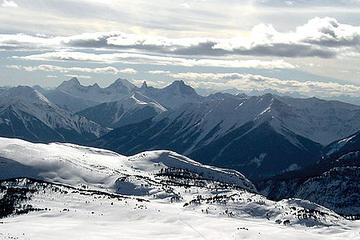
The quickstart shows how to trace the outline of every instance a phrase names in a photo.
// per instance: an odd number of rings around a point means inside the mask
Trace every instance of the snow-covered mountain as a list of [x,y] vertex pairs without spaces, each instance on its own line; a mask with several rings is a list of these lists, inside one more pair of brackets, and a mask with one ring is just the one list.
[[311,201],[327,207],[340,214],[357,216],[355,217],[360,218],[360,204],[359,200],[360,196],[360,189],[359,185],[360,177],[360,163],[358,159],[357,166],[353,166],[337,167],[331,168],[327,171],[320,171],[316,174],[313,172],[309,175],[304,172],[278,176],[258,183],[257,185],[262,194],[274,200],[278,200],[295,197]]
[[150,98],[155,100],[162,105],[169,109],[174,109],[181,106],[186,103],[197,103],[201,101],[202,97],[196,93],[196,91],[191,87],[187,85],[182,81],[175,81],[171,84],[163,88],[157,89],[159,88],[150,87],[144,82],[142,86],[139,90],[142,94]]
[[315,98],[300,99],[298,98],[282,97],[278,99],[283,103],[277,109],[284,124],[291,130],[300,135],[310,139],[323,145],[327,145],[338,139],[346,137],[356,132],[360,129],[360,106],[350,104],[337,101],[328,101]]
[[[181,178],[185,182],[189,184],[197,179],[204,181],[203,184],[216,185],[230,186],[233,188],[240,188],[252,192],[256,192],[254,185],[241,174],[234,170],[221,169],[213,167],[202,165],[188,158],[174,152],[166,151],[157,151],[145,152],[129,157],[123,156],[110,151],[69,144],[54,143],[48,144],[36,144],[17,139],[0,138],[0,150],[1,164],[0,179],[4,179],[20,177],[32,178],[79,187],[84,184],[93,189],[109,191],[115,193],[121,193],[127,195],[149,195],[151,191],[151,198],[157,191],[160,195],[165,194],[162,184],[171,181],[172,176]],[[169,196],[175,194],[170,191]]]
[[257,183],[258,189],[266,196],[272,199],[280,200],[285,198],[296,197],[312,201],[327,207],[339,213],[348,215],[350,214],[360,216],[360,188],[359,184],[360,178],[360,147],[358,139],[358,133],[337,141],[324,148],[327,154],[315,164],[303,169],[287,173],[264,180]]
[[86,100],[78,97],[75,97],[67,93],[54,89],[43,89],[40,85],[36,85],[32,87],[45,96],[50,102],[54,103],[61,108],[62,108],[73,113],[89,107],[97,105],[99,103],[90,100]]
[[73,78],[68,81],[65,81],[55,89],[57,90],[66,93],[74,97],[80,98],[86,100],[96,102],[109,102],[121,99],[121,98],[130,94],[136,87],[128,81],[124,79],[117,79],[114,83],[109,86],[105,88],[100,88],[98,84],[88,86],[84,86],[80,84],[77,78]]
[[334,158],[339,157],[340,157],[349,153],[352,152],[360,151],[360,131],[357,132],[349,136],[339,140],[335,141],[327,146],[324,151],[328,157]]
[[78,114],[100,124],[105,127],[109,127],[114,128],[122,126],[129,124],[137,123],[142,121],[153,117],[163,112],[167,111],[167,109],[160,105],[160,104],[138,92],[134,92],[130,97],[126,96],[118,101],[100,104],[93,107],[88,108],[77,113]]
[[81,111],[87,108],[92,107],[101,103],[117,102],[130,97],[135,93],[140,94],[169,109],[178,107],[185,103],[194,102],[199,102],[202,98],[196,93],[194,89],[187,85],[182,81],[176,81],[164,88],[156,88],[147,86],[146,82],[139,88],[128,81],[124,79],[118,79],[106,88],[101,88],[96,84],[88,86],[82,86],[76,77],[66,81],[65,81],[54,90],[44,91],[44,95],[54,103],[63,108],[76,112]]
[[63,141],[78,142],[84,142],[100,136],[107,132],[106,130],[95,123],[77,115],[71,114],[53,104],[39,92],[29,87],[23,86],[11,88],[1,94],[0,95],[0,132],[1,136],[14,137],[25,139],[37,142]]
[[[298,135],[324,145],[354,133],[360,129],[360,106],[334,101],[327,101],[315,98],[301,99],[302,98],[281,97],[276,95],[268,94],[261,96],[248,97],[221,93],[211,95],[205,98],[198,95],[195,90],[181,81],[176,81],[164,88],[156,88],[148,86],[145,81],[140,89],[125,79],[119,79],[106,88],[101,88],[96,84],[89,86],[84,86],[74,77],[73,79],[64,82],[54,91],[49,91],[44,94],[53,102],[64,108],[79,111],[102,103],[119,101],[129,98],[135,93],[140,94],[152,101],[170,110],[176,110],[173,115],[183,112],[187,114],[197,115],[204,119],[204,135],[221,122],[221,129],[223,133],[234,127],[239,127],[249,121],[260,118],[277,118],[285,128]],[[333,131],[328,131],[329,127]]]
[[102,88],[97,84],[86,86],[81,85],[77,78],[72,78],[71,80],[65,81],[61,84],[55,89],[51,90],[45,90],[40,88],[42,93],[52,102],[62,108],[70,111],[74,113],[85,109],[91,107],[95,106],[101,103],[108,102],[113,102],[119,100],[123,98],[131,95],[137,88],[132,84],[128,81],[124,79],[118,79],[112,84],[106,88]]
[[[258,194],[252,183],[237,171],[223,169],[202,165],[188,158],[169,151],[150,151],[127,157],[110,151],[69,144],[54,143],[50,144],[36,144],[16,139],[0,138],[0,179],[1,225],[6,227],[1,231],[1,237],[24,239],[38,239],[51,233],[55,240],[66,237],[75,238],[89,236],[99,239],[112,237],[130,239],[147,239],[156,236],[157,239],[184,238],[228,239],[233,237],[241,239],[248,238],[253,239],[262,236],[267,240],[275,235],[286,240],[289,236],[316,240],[325,235],[327,239],[350,238],[356,234],[359,226],[356,222],[350,222],[337,214],[319,205],[298,199],[289,199],[278,202],[271,201]],[[80,234],[79,228],[83,230]]]
[[360,179],[360,167],[350,166],[348,167],[341,167],[333,168],[317,177],[311,178],[306,181],[298,187],[294,197],[305,199],[318,203],[331,209],[341,214],[350,215],[355,215],[360,219],[360,189],[359,185]]
[[[233,168],[243,172],[252,179],[262,178],[314,164],[320,158],[322,147],[319,143],[325,144],[360,129],[360,106],[331,101],[325,101],[314,98],[306,99],[296,99],[268,94],[258,97],[240,97],[223,94],[217,94],[197,103],[184,104],[174,110],[163,113],[150,120],[117,129],[98,140],[94,145],[117,151],[124,154],[132,154],[150,149],[170,149],[189,156],[203,163],[216,165],[222,167]],[[351,124],[342,124],[347,121]]]

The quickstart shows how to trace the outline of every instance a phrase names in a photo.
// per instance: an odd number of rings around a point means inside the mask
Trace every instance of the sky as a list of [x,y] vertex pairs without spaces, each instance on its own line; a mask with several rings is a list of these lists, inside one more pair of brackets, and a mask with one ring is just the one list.
[[317,97],[329,99],[337,99],[360,104],[360,0],[175,0],[169,1],[121,0],[0,0],[0,86],[37,85],[47,88],[52,88],[73,77],[77,77],[84,86],[97,83],[101,86],[106,87],[118,78],[125,78],[137,85],[146,80],[149,86],[163,87],[175,80],[182,80],[203,93],[226,90],[239,91],[251,94],[269,92],[294,96]]

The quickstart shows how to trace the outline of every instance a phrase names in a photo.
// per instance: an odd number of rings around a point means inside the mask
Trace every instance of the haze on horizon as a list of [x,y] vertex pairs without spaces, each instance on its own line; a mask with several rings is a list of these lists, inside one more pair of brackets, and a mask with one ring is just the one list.
[[84,86],[97,83],[101,86],[107,86],[120,76],[139,86],[145,79],[151,86],[162,87],[175,80],[183,80],[195,88],[209,91],[231,89],[235,88],[244,93],[271,91],[282,94],[344,100],[349,102],[360,103],[360,63],[359,53],[360,45],[360,0],[314,1],[245,0],[239,1],[202,0],[160,1],[152,2],[141,0],[128,1],[70,0],[63,1],[49,0],[0,0],[0,86],[33,85],[40,85],[44,87],[55,87],[65,80],[76,76]]

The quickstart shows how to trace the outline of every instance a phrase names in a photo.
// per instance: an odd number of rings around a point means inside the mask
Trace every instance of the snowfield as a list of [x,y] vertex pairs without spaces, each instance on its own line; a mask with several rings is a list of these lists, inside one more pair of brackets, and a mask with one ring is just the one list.
[[350,221],[323,207],[310,202],[297,199],[289,199],[278,202],[271,201],[258,194],[253,184],[239,172],[202,165],[188,158],[170,151],[150,151],[127,157],[110,151],[64,143],[36,144],[16,139],[0,138],[0,214],[0,239],[290,239],[360,239],[360,221]]

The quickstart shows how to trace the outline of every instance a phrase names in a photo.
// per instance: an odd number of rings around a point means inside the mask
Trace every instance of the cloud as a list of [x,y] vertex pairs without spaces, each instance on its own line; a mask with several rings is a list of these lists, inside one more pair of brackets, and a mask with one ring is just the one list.
[[231,55],[252,56],[267,56],[290,57],[314,57],[329,58],[335,56],[336,52],[328,48],[323,49],[318,46],[320,44],[312,44],[303,40],[295,33],[279,33],[270,25],[265,25],[261,24],[253,28],[250,39],[242,37],[227,39],[197,38],[184,38],[174,39],[162,37],[158,37],[127,34],[120,32],[85,34],[75,36],[64,39],[62,42],[65,46],[80,48],[105,48],[127,50],[140,50],[154,53],[167,54],[186,56],[227,56]]
[[360,27],[356,27],[349,25],[344,24],[340,24],[336,19],[332,18],[313,18],[306,24],[297,28],[297,33],[301,38],[302,41],[307,43],[314,44],[321,46],[338,48],[336,47],[347,47],[360,46]]
[[22,66],[16,65],[6,65],[6,68],[20,70],[22,69]]
[[15,65],[7,65],[6,67],[8,68],[20,70],[24,70],[29,72],[36,71],[55,72],[55,71],[63,73],[76,72],[98,73],[113,74],[115,75],[119,73],[134,74],[137,72],[136,70],[131,68],[121,69],[120,70],[114,67],[110,66],[99,68],[74,67],[64,67],[52,65],[27,66]]
[[3,0],[1,4],[1,7],[10,8],[14,8],[18,7],[17,3],[13,1],[9,0]]
[[147,72],[150,74],[167,74],[172,73],[170,71],[158,70],[152,70]]
[[36,49],[40,50],[49,49],[54,49],[59,48],[62,46],[60,44],[61,40],[55,37],[40,36],[35,36],[24,34],[18,33],[20,34],[0,34],[0,49],[7,50],[32,50]]
[[172,73],[168,75],[173,78],[187,80],[190,85],[196,88],[211,89],[223,89],[236,88],[245,92],[250,92],[254,90],[263,91],[269,89],[275,90],[281,93],[296,92],[308,96],[328,97],[331,96],[335,97],[343,95],[354,96],[352,97],[358,96],[358,92],[360,91],[360,86],[330,82],[308,81],[302,82],[294,80],[283,80],[275,78],[267,77],[260,75],[233,73],[204,73],[186,72],[184,73]]
[[101,54],[78,52],[60,51],[58,52],[51,52],[40,54],[36,54],[19,57],[15,56],[16,59],[50,61],[82,61],[103,62],[110,63],[119,62],[129,64],[142,64],[165,65],[172,65],[192,67],[195,66],[216,67],[239,68],[276,69],[285,69],[283,68],[291,69],[295,68],[295,66],[283,60],[273,60],[269,61],[255,60],[238,60],[230,58],[226,59],[222,59],[206,58],[202,59],[178,57],[163,56],[132,53],[117,53]]
[[131,68],[128,68],[124,69],[118,71],[121,73],[132,74],[136,74],[137,72],[135,69]]
[[304,57],[310,57],[331,58],[336,56],[340,53],[349,51],[358,52],[360,45],[360,27],[338,23],[337,19],[325,17],[326,18],[314,18],[310,20],[305,24],[297,27],[294,31],[282,32],[277,31],[272,25],[262,24],[255,26],[248,37],[238,37],[226,39],[204,38],[169,38],[158,36],[153,36],[130,34],[119,32],[89,33],[65,37],[32,36],[21,34],[12,35],[8,34],[0,35],[0,48],[4,49],[69,48],[81,49],[85,48],[100,49],[128,50],[145,51],[146,53],[185,56],[256,56],[287,57],[291,58]]

